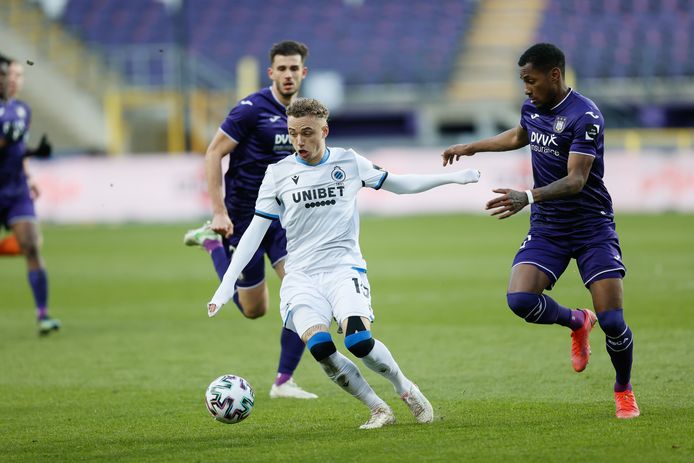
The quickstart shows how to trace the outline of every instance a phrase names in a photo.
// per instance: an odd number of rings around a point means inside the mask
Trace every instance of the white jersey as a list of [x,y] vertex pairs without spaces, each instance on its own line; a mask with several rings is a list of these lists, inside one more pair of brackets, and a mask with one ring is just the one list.
[[359,245],[359,217],[357,207],[357,193],[364,185],[379,190],[388,174],[354,151],[335,147],[327,149],[320,163],[316,165],[308,165],[297,155],[291,155],[268,167],[260,189],[256,205],[256,215],[279,220],[286,231],[288,255],[285,264],[286,272],[300,271],[309,274],[326,271],[338,266],[346,265],[366,269]]

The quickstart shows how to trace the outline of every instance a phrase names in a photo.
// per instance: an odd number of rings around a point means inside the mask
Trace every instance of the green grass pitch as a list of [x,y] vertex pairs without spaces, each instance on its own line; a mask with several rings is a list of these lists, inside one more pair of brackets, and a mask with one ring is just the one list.
[[[386,380],[359,366],[378,393],[393,406],[398,422],[393,426],[370,432],[357,429],[369,417],[366,408],[331,383],[307,352],[295,376],[299,384],[321,396],[315,401],[270,400],[268,394],[277,366],[280,322],[277,307],[278,280],[271,276],[271,313],[255,321],[243,319],[233,306],[227,306],[215,319],[207,319],[205,305],[217,285],[209,258],[200,250],[181,246],[183,231],[194,225],[44,226],[44,251],[49,271],[51,307],[65,326],[59,334],[38,339],[23,258],[0,258],[0,461],[165,461],[396,461],[537,462],[552,461],[661,462],[694,461],[694,215],[665,214],[657,216],[619,215],[617,223],[629,272],[625,282],[625,312],[636,338],[633,383],[643,416],[627,422],[615,419],[612,394],[613,372],[599,328],[592,333],[593,356],[586,371],[576,375],[569,364],[569,333],[564,327],[527,325],[506,309],[505,292],[510,263],[527,230],[527,215],[500,221],[480,215],[403,218],[362,218],[362,247],[368,262],[376,320],[372,332],[390,348],[405,373],[418,383],[433,404],[437,416],[433,425],[417,425]],[[252,415],[241,424],[223,425],[212,420],[203,403],[205,387],[212,379],[227,372],[243,376],[255,387],[257,401]],[[590,301],[573,263],[551,295],[567,306],[587,306]]]

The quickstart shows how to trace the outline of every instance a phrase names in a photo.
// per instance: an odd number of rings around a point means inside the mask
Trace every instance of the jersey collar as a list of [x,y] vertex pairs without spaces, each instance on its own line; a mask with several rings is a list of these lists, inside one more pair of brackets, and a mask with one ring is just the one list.
[[330,155],[330,150],[326,146],[326,149],[321,159],[318,164],[314,165],[312,165],[303,160],[297,153],[294,154],[296,161],[304,165],[310,166],[311,167],[315,167],[319,165],[324,164],[328,159]]
[[571,96],[573,92],[573,88],[569,88],[569,90],[566,96],[556,105],[549,109],[551,110],[548,111],[554,111],[556,110],[566,102],[570,95]]

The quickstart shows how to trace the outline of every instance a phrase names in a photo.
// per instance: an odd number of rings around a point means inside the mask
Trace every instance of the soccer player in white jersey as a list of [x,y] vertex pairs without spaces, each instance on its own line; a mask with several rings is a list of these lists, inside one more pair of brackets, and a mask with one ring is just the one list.
[[389,174],[352,150],[326,146],[329,110],[316,99],[299,98],[287,107],[289,139],[297,152],[268,167],[257,199],[255,215],[239,243],[224,277],[208,306],[208,315],[212,318],[232,297],[238,276],[256,250],[273,220],[279,219],[287,234],[286,277],[282,280],[280,311],[285,326],[299,334],[323,369],[335,383],[369,407],[371,416],[361,429],[379,428],[395,422],[393,411],[374,391],[352,361],[337,351],[328,330],[334,317],[342,329],[346,348],[372,370],[390,380],[397,393],[407,405],[419,423],[432,423],[434,415],[432,406],[416,385],[404,375],[386,346],[372,337],[370,328],[373,317],[366,266],[359,247],[359,218],[356,201],[357,193],[362,187],[381,188],[399,194],[420,192],[445,184],[462,184],[478,182],[480,172],[472,169],[437,175],[401,175]]

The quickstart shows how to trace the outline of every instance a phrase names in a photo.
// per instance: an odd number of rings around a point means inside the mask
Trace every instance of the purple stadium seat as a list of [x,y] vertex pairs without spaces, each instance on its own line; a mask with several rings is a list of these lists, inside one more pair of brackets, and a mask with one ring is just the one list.
[[567,58],[579,77],[585,78],[598,77],[609,77],[694,76],[694,66],[691,49],[694,38],[690,0],[605,0],[601,2],[588,2],[581,0],[550,0],[536,36],[537,40],[555,43],[566,52]]
[[[185,4],[186,31],[191,49],[218,64],[227,71],[232,71],[238,59],[247,54],[254,55],[263,63],[267,63],[267,51],[273,43],[289,38],[305,42],[311,50],[308,66],[319,69],[332,69],[344,74],[347,84],[378,83],[446,82],[450,77],[457,53],[477,5],[477,0],[392,0],[366,1],[359,6],[339,1],[309,0],[295,0],[288,9],[284,0],[233,0],[188,0]],[[106,49],[123,45],[175,42],[174,25],[163,4],[155,0],[69,0],[61,21],[86,42]]]

